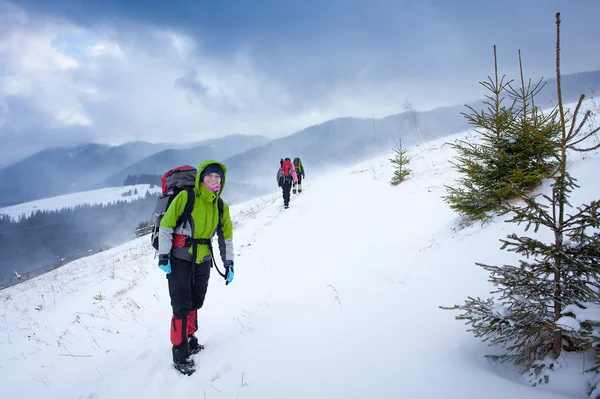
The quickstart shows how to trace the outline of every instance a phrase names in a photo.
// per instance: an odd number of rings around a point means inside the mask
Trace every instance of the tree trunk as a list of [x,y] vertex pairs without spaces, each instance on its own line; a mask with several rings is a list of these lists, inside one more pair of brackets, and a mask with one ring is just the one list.
[[552,350],[554,359],[556,359],[560,356],[562,348],[562,331],[556,326],[556,322],[561,316],[561,297],[562,293],[561,286],[561,282],[560,265],[562,260],[560,255],[555,257],[555,265],[556,269],[554,273],[554,292],[553,303],[554,307],[553,324],[554,332],[553,330],[552,346]]

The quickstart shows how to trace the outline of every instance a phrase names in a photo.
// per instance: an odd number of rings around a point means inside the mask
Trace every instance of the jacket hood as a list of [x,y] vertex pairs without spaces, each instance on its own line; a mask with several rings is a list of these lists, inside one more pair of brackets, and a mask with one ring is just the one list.
[[221,182],[221,187],[218,193],[219,197],[220,196],[225,186],[226,180],[226,175],[227,171],[226,166],[222,163],[218,161],[214,160],[205,160],[199,164],[197,171],[195,188],[200,193],[201,183],[200,177],[204,169],[208,166],[212,164],[216,164],[220,166],[223,171],[223,176]]

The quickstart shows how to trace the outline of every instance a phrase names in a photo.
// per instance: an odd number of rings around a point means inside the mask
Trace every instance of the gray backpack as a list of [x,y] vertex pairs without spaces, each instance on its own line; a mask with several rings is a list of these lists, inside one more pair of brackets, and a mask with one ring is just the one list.
[[188,194],[185,210],[179,218],[176,225],[178,226],[190,217],[193,206],[194,198],[193,188],[195,187],[196,179],[197,169],[188,165],[184,165],[172,169],[166,172],[161,179],[162,187],[162,194],[157,200],[152,216],[152,221],[153,227],[151,237],[151,242],[153,247],[158,251],[158,234],[161,221],[166,211],[173,200],[182,190],[186,190]]

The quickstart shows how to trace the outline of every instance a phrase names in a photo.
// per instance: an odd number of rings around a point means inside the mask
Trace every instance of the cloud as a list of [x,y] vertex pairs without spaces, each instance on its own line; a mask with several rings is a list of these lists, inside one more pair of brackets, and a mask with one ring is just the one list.
[[[4,159],[23,149],[23,143],[30,139],[29,154],[37,141],[46,145],[54,139],[57,144],[90,141],[113,143],[134,140],[186,142],[238,132],[257,133],[259,125],[248,120],[259,120],[254,113],[273,117],[268,108],[276,106],[286,95],[283,89],[254,70],[251,62],[241,53],[230,59],[217,60],[198,54],[195,40],[175,32],[146,28],[139,34],[111,35],[52,20],[33,20],[17,8],[4,9],[3,26],[11,25],[0,33],[0,54],[4,61],[0,77],[0,137],[7,143],[18,137],[18,147],[2,153]],[[75,134],[68,126],[79,126],[77,138],[65,137],[64,133]],[[264,93],[271,96],[265,101],[261,98]],[[45,140],[37,140],[41,134]]]
[[109,41],[103,41],[92,45],[87,48],[86,55],[92,58],[96,58],[106,56],[118,58],[122,58],[123,54],[120,47],[118,43]]
[[192,69],[189,73],[179,78],[175,82],[175,86],[189,91],[193,97],[197,97],[202,100],[206,98],[208,93],[208,87],[198,80],[198,72]]
[[[127,8],[117,0],[107,0],[86,6],[63,0],[46,1],[22,0],[18,6],[0,2],[0,138],[7,143],[11,137],[19,136],[20,148],[0,149],[0,156],[15,156],[29,139],[29,151],[53,141],[57,144],[90,141],[114,144],[132,140],[188,142],[235,133],[247,133],[278,137],[333,118],[345,116],[381,117],[402,111],[406,100],[419,109],[462,103],[484,95],[478,83],[492,72],[492,44],[499,44],[500,66],[509,74],[516,70],[516,49],[523,49],[528,73],[535,77],[541,72],[548,75],[553,69],[553,6],[565,6],[562,0],[531,4],[512,2],[485,5],[469,1],[462,2],[374,0],[368,3],[337,0],[326,2],[310,0],[300,3],[266,1],[256,5],[245,2],[140,2],[133,0]],[[567,11],[562,19],[569,21],[565,44],[565,72],[597,68],[600,57],[588,49],[594,35],[582,36],[584,24],[572,21],[600,7],[594,3]],[[596,26],[586,26],[596,32]]]
[[[56,48],[52,42],[60,35],[74,34],[73,27],[61,27],[49,21],[44,22],[31,18],[21,11],[9,5],[5,5],[0,10],[1,18],[0,25],[4,26],[0,33],[0,54],[3,59],[3,73],[0,77],[0,101],[2,112],[1,128],[16,132],[36,127],[53,128],[66,125],[90,125],[91,121],[79,99],[79,90],[72,80],[72,72],[80,68],[80,63],[74,58]],[[15,114],[15,110],[21,110],[24,114]],[[20,103],[19,107],[14,106],[16,102]]]

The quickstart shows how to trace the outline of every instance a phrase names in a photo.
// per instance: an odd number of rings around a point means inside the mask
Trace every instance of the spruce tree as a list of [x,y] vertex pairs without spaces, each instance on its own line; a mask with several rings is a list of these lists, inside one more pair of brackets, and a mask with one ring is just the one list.
[[557,116],[558,109],[545,113],[535,105],[535,97],[545,86],[542,79],[532,86],[531,80],[525,85],[521,54],[519,50],[520,87],[514,88],[511,81],[507,88],[507,95],[512,101],[512,122],[508,127],[503,140],[499,143],[501,151],[505,157],[506,175],[502,184],[505,188],[502,194],[505,199],[517,197],[520,191],[531,190],[540,185],[542,179],[550,176],[557,163],[556,158],[558,150],[554,142],[560,135],[560,128]]
[[410,158],[408,155],[408,149],[402,149],[401,139],[398,148],[393,150],[396,154],[394,158],[389,158],[394,168],[394,173],[390,182],[390,184],[394,186],[398,185],[405,180],[408,175],[412,172],[408,167],[410,162]]
[[478,136],[476,141],[458,140],[450,145],[458,152],[457,161],[452,163],[461,176],[454,186],[446,186],[448,195],[443,197],[453,210],[471,220],[483,220],[491,218],[491,213],[501,213],[503,203],[518,196],[519,191],[525,189],[530,190],[538,186],[551,169],[555,148],[548,144],[548,139],[558,136],[558,129],[553,123],[552,114],[546,116],[535,104],[535,97],[543,87],[542,80],[533,86],[530,80],[526,86],[519,52],[521,85],[518,89],[512,88],[513,80],[506,81],[505,76],[499,77],[497,62],[496,46],[494,46],[494,78],[488,77],[488,82],[480,82],[491,94],[486,96],[484,103],[488,108],[478,111],[468,105],[469,113],[462,113],[474,129]]
[[557,150],[556,165],[551,175],[551,193],[534,195],[519,190],[520,204],[504,204],[505,211],[512,213],[509,223],[525,224],[525,232],[532,228],[535,234],[542,228],[552,233],[550,242],[543,241],[538,233],[532,237],[509,234],[500,248],[525,256],[517,265],[494,266],[476,263],[490,273],[490,281],[498,288],[492,292],[493,297],[486,299],[468,297],[464,305],[444,309],[458,309],[462,313],[455,318],[466,321],[475,336],[490,344],[504,347],[504,353],[493,358],[512,361],[535,377],[534,384],[548,380],[547,367],[551,368],[563,351],[587,351],[598,339],[598,323],[583,323],[581,329],[574,329],[568,319],[581,309],[600,302],[600,233],[600,200],[584,204],[568,215],[570,193],[577,188],[576,179],[567,171],[568,155],[573,151],[590,151],[599,148],[600,144],[585,147],[585,142],[600,129],[581,134],[590,116],[590,111],[585,112],[579,121],[583,94],[571,116],[565,113],[562,101],[560,66],[560,14],[557,13],[556,69],[558,106],[550,125],[560,127],[560,138],[545,140]]

